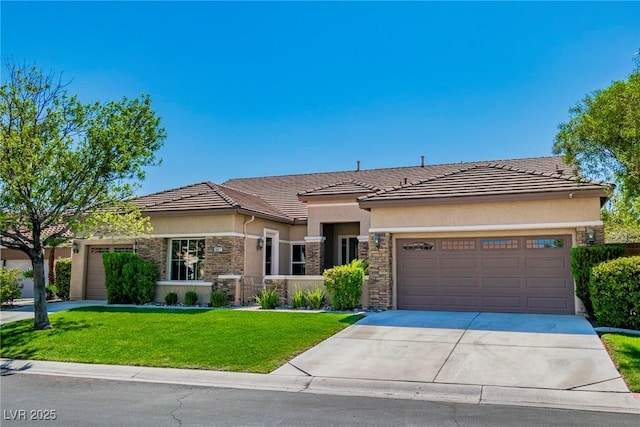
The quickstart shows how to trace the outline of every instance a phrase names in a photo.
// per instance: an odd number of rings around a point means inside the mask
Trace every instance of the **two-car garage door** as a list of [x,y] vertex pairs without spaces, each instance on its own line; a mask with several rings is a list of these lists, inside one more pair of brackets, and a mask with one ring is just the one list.
[[526,237],[447,239],[398,239],[396,247],[397,265],[397,309],[447,310],[574,314],[574,296],[573,281],[570,274],[570,258],[571,236],[534,236]]

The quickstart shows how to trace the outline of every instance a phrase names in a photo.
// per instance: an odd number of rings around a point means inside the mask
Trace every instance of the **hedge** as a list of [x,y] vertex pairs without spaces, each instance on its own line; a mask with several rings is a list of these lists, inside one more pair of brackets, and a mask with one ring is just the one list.
[[576,247],[571,249],[571,272],[574,278],[576,289],[576,295],[583,303],[588,316],[592,318],[595,317],[589,290],[589,284],[592,268],[604,261],[608,261],[625,255],[626,247],[619,245],[598,245],[594,246]]
[[155,264],[142,261],[137,254],[125,252],[106,252],[102,256],[105,274],[105,282],[107,294],[107,300],[109,304],[144,304],[152,301],[155,294],[156,281],[158,277],[158,270]]
[[636,329],[640,331],[640,256],[621,258],[599,264],[593,268],[590,283],[591,299],[598,324],[604,326]]
[[71,270],[72,265],[71,263],[71,259],[58,259],[55,264],[55,283],[57,290],[57,295],[60,299],[65,300],[69,300],[70,292]]
[[353,260],[350,264],[338,266],[325,270],[323,274],[324,284],[329,294],[331,294],[333,308],[339,310],[349,310],[358,306],[361,296],[366,264],[359,260]]

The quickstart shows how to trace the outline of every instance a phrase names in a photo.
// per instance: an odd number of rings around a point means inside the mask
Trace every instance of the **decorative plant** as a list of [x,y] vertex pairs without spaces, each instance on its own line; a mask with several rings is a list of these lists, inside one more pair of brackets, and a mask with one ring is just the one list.
[[258,304],[262,309],[274,309],[277,305],[278,301],[278,297],[277,288],[271,289],[263,289],[259,294],[254,296],[254,298]]
[[228,297],[226,293],[219,291],[215,291],[211,293],[210,298],[210,305],[213,307],[223,307],[228,305]]
[[178,301],[178,297],[177,293],[173,292],[170,292],[166,294],[164,298],[166,305],[176,305]]
[[192,291],[187,291],[185,294],[185,304],[188,306],[192,306],[196,304],[198,300],[198,295],[195,291],[191,290]]
[[48,285],[45,287],[46,293],[46,299],[48,300],[52,300],[56,298],[57,289],[56,285],[50,284],[52,285]]
[[21,296],[23,285],[19,283],[21,272],[19,269],[15,268],[0,267],[0,303],[7,303],[12,304],[14,299],[18,298]]
[[294,291],[292,297],[292,307],[295,309],[301,308],[305,308],[307,305],[307,298],[304,291],[301,289],[297,287]]
[[326,299],[326,293],[322,288],[318,287],[311,290],[307,290],[306,294],[306,298],[311,308],[316,310],[321,309],[324,307]]
[[355,260],[349,264],[340,266],[325,270],[323,274],[325,287],[332,297],[332,304],[335,309],[340,310],[350,310],[356,307],[359,303],[361,295],[364,278],[364,268],[363,261]]

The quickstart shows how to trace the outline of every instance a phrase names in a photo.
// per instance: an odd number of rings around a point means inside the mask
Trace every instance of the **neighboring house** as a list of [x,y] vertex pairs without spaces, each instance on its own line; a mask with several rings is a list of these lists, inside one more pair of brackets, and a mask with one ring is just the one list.
[[[8,248],[2,245],[2,241],[0,241],[0,267],[14,268],[18,268],[23,271],[32,270],[32,263],[28,256],[20,250]],[[21,282],[23,286],[21,298],[34,298],[34,288],[33,279],[29,278],[22,278]],[[65,243],[53,249],[55,260],[62,258],[71,258],[71,243]],[[51,255],[52,248],[47,247],[44,254],[45,260],[44,268],[45,270],[45,285],[49,284],[48,276],[49,274],[49,259]],[[43,235],[47,235],[54,231],[59,231],[61,226],[54,226],[44,230]],[[28,239],[32,236],[30,232],[23,232]],[[66,236],[71,238],[71,234],[67,232]]]
[[72,299],[105,298],[101,253],[114,250],[138,252],[144,259],[157,263],[160,273],[158,300],[169,290],[181,292],[195,288],[204,296],[215,286],[229,291],[236,303],[243,302],[248,294],[243,286],[249,283],[277,286],[286,296],[294,287],[320,283],[323,270],[359,258],[370,259],[369,278],[362,302],[369,306],[390,309],[472,310],[547,313],[575,313],[583,309],[574,296],[574,284],[569,271],[569,248],[604,241],[599,209],[607,199],[607,184],[575,178],[559,156],[535,158],[365,170],[235,179],[219,184],[204,182],[140,197],[136,201],[151,219],[153,235],[110,244],[97,240],[77,241],[78,252],[73,254]]

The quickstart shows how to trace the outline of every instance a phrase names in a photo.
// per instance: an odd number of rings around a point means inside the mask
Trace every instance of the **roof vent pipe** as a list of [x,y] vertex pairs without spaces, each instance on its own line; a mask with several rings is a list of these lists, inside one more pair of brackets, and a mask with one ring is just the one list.
[[357,167],[356,171],[360,171],[360,160],[357,160]]
[[424,160],[425,156],[423,155],[421,155],[421,166],[423,169],[425,165],[424,164]]

